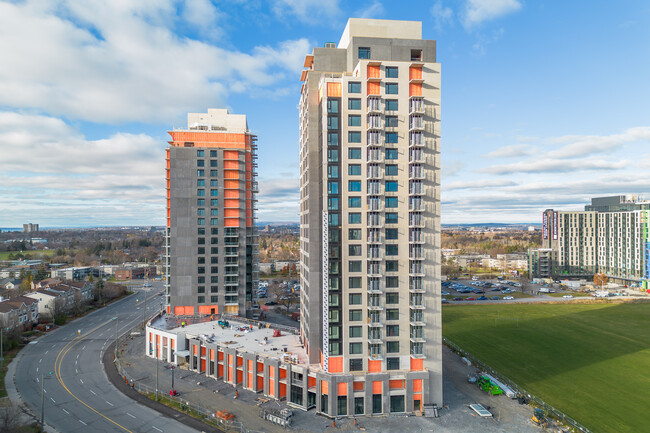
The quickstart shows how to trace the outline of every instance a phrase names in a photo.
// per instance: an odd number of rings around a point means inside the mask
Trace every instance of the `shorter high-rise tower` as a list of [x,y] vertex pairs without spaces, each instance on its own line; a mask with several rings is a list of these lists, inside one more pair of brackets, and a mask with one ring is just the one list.
[[167,224],[165,262],[167,312],[175,315],[220,314],[245,315],[251,305],[253,289],[257,279],[257,242],[255,230],[256,192],[256,136],[249,131],[245,115],[230,114],[224,109],[209,109],[207,113],[188,113],[188,128],[178,128],[168,132],[172,139],[166,152]]

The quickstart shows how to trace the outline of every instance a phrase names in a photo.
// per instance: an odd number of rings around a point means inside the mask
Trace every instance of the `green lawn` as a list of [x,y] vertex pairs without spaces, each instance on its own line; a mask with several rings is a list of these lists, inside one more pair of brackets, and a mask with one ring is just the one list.
[[31,250],[29,251],[23,251],[22,253],[18,251],[0,252],[0,260],[9,260],[9,255],[12,254],[16,255],[20,253],[24,255],[29,254],[33,259],[37,259],[41,256],[44,255],[49,257],[54,255],[56,251],[54,250]]
[[[519,304],[446,306],[443,310],[443,335],[505,376],[594,431],[615,433],[649,431],[647,413],[650,401],[650,304],[615,303],[611,304]],[[499,320],[494,324],[497,317],[508,319],[518,318],[518,324],[513,320]]]

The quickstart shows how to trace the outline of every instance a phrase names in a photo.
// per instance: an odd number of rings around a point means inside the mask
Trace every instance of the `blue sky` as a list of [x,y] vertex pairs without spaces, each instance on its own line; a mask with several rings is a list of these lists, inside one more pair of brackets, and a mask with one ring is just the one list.
[[423,21],[423,38],[437,40],[438,60],[442,65],[442,222],[447,224],[489,222],[539,222],[544,208],[579,209],[593,196],[637,193],[650,200],[650,3],[643,1],[582,1],[466,0],[414,1],[404,8],[402,2],[314,0],[245,1],[175,0],[106,1],[100,0],[0,1],[0,171],[0,227],[13,227],[29,221],[46,226],[164,225],[164,151],[170,128],[186,125],[186,112],[203,112],[209,107],[226,107],[235,113],[248,115],[249,127],[259,136],[260,221],[298,221],[297,109],[303,56],[328,41],[338,42],[349,16]]

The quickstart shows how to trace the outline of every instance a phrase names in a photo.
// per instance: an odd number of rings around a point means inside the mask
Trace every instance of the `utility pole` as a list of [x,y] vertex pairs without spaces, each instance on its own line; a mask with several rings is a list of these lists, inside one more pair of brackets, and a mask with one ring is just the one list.
[[147,298],[146,293],[143,292],[144,299],[143,314],[143,322],[142,327],[143,331],[145,329],[145,325],[146,305]]
[[41,413],[40,432],[43,433],[44,431],[44,376],[42,372],[41,375]]
[[158,367],[159,363],[158,356],[158,347],[156,343],[156,376],[155,395],[155,399],[157,402],[158,398],[158,384],[159,386],[158,377]]
[[171,368],[171,384],[172,392],[174,389],[174,365],[172,365]]
[[115,319],[116,323],[115,342],[114,354],[114,358],[117,359],[117,353],[118,335],[118,324],[119,320],[116,315]]

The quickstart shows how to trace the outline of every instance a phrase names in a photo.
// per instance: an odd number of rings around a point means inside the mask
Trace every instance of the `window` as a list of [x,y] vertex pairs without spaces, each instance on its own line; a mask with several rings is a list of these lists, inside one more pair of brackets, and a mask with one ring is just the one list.
[[198,247],[197,253],[200,254],[205,254],[205,247]]
[[213,177],[217,177],[218,175],[218,170],[210,170],[210,176]]
[[339,242],[339,231],[337,230],[329,230],[329,238],[330,242]]
[[386,288],[398,288],[399,284],[399,277],[393,276],[387,276],[386,279]]
[[[390,412],[393,413],[400,413],[405,412],[404,405],[404,395],[393,395],[395,396],[390,396]],[[397,357],[397,365],[399,366],[399,360]],[[399,367],[396,368],[393,369],[399,369]],[[391,359],[396,359],[394,358],[388,358]]]
[[213,179],[211,180],[210,181],[210,186],[213,187],[218,187],[218,180],[214,179]]
[[211,209],[210,211],[210,215],[213,216],[218,216],[218,209]]
[[388,127],[398,127],[398,117],[396,116],[386,116],[385,119],[385,126]]
[[[340,225],[339,218],[339,214],[337,213],[332,213],[328,215],[328,220],[330,225],[335,226],[336,226]],[[332,252],[330,252],[330,256],[332,256]]]
[[387,325],[386,328],[386,335],[389,337],[394,337],[399,336],[399,325]]
[[349,229],[348,238],[350,240],[361,240],[361,229]]
[[361,277],[349,277],[349,288],[352,289],[360,289],[362,284]]
[[[350,359],[349,364],[350,368],[348,369],[351,371],[361,371],[363,368],[363,360],[361,359]],[[356,403],[355,404],[355,413],[358,413],[357,412]],[[359,414],[363,414],[363,412],[358,412]],[[356,401],[359,398],[355,398],[355,403]]]
[[328,132],[327,137],[328,145],[331,146],[338,146],[339,144],[339,140],[338,138],[339,136],[337,132]]
[[386,143],[393,144],[398,143],[398,134],[395,132],[386,132],[385,135]]
[[386,349],[387,353],[398,353],[399,351],[399,341],[388,341],[386,345]]
[[328,162],[338,162],[339,158],[339,153],[338,149],[329,149],[327,150]]
[[349,255],[352,256],[361,256],[361,245],[349,245]]
[[210,298],[210,302],[213,303],[217,303],[218,301],[218,296],[211,296]]
[[361,99],[354,99],[350,98],[352,99],[348,99],[348,109],[353,110],[360,110],[361,108]]
[[218,254],[218,247],[211,247],[211,254]]
[[352,164],[348,165],[348,175],[361,175],[361,165],[359,164]]
[[385,167],[385,175],[388,176],[394,176],[398,175],[398,166],[395,164],[386,164]]
[[361,213],[350,213],[348,214],[349,224],[360,224],[361,222]]
[[214,168],[218,167],[218,163],[217,160],[210,160],[210,167]]
[[205,199],[197,199],[197,206],[205,206]]
[[398,320],[399,318],[399,310],[397,309],[387,309],[386,312],[386,320]]
[[359,197],[349,197],[348,202],[349,200],[348,207],[351,208],[360,208],[361,206],[361,198]]
[[340,343],[338,342],[331,342],[329,346],[329,351],[330,355],[340,355]]
[[387,148],[385,151],[385,159],[390,160],[394,160],[398,159],[398,151],[397,149]]
[[218,264],[218,257],[211,257],[211,264]]
[[[349,337],[352,338],[361,338],[362,336],[362,327],[360,326],[350,326],[349,329]],[[360,294],[357,296],[361,296]]]
[[385,215],[385,223],[388,224],[396,224],[398,221],[398,214],[394,212],[387,212]]
[[204,157],[204,150],[197,150],[197,157]]
[[399,294],[397,293],[387,293],[386,296],[386,304],[398,304],[399,302]]
[[197,160],[197,167],[204,167],[205,161],[203,160]]
[[205,215],[205,209],[200,208],[202,209],[197,209],[197,215],[201,216]]
[[372,413],[374,414],[378,414],[382,413],[382,402],[383,398],[382,394],[373,394],[372,397]]
[[397,111],[398,109],[398,100],[390,99],[389,99],[385,101],[386,111]]
[[388,94],[398,94],[398,84],[396,83],[386,83],[385,86],[385,93]]
[[348,126],[361,126],[361,116],[359,115],[349,115],[348,118]]
[[205,186],[205,180],[203,179],[197,179],[197,186],[201,187]]
[[396,192],[398,189],[398,182],[396,181],[385,181],[385,188],[386,192]]
[[361,149],[359,148],[348,148],[348,158],[351,159],[361,159]]
[[339,102],[341,102],[337,99],[328,99],[327,102],[327,109],[328,113],[339,113]]
[[216,189],[211,189],[210,192],[210,196],[213,197],[217,197],[218,195],[218,190]]
[[394,244],[389,244],[387,245],[386,246],[386,255],[389,256],[398,255],[398,245]]
[[361,143],[361,132],[359,131],[351,131],[349,132],[348,133],[348,142],[351,143]]
[[339,339],[340,337],[340,327],[338,326],[334,326],[336,327],[330,327],[329,330],[330,339]]
[[205,190],[201,189],[198,189],[197,192],[197,196],[201,197],[204,196],[205,196]]
[[339,194],[339,182],[337,181],[329,181],[328,184],[328,194]]
[[337,116],[328,116],[328,129],[338,129],[339,127],[339,122],[338,124],[339,117]]
[[339,198],[335,197],[332,197],[328,198],[328,210],[339,210]]
[[422,50],[412,49],[411,52],[411,61],[421,61],[422,59]]
[[329,297],[329,305],[333,307],[335,307],[339,306],[339,295],[337,294],[330,294]]
[[[362,295],[360,294],[349,294],[349,304],[352,305],[358,305],[362,304]],[[359,336],[361,336],[361,332],[359,332]]]
[[348,93],[361,93],[361,83],[359,82],[349,82],[348,85]]
[[349,354],[361,354],[362,352],[363,347],[363,343],[359,342],[354,342],[356,343],[350,343],[349,346]]
[[385,230],[386,239],[389,240],[393,240],[398,239],[398,229],[392,228]]
[[199,286],[197,291],[199,292],[197,293],[205,293],[205,286]]
[[205,257],[198,257],[198,263],[200,264],[204,264],[205,262]]
[[339,176],[339,167],[335,165],[329,165],[328,168],[328,177],[331,178],[338,178]]
[[210,201],[210,205],[214,207],[218,206],[218,199],[211,199]]
[[205,296],[198,296],[197,302],[200,303],[205,303]]
[[[362,415],[366,412],[365,411],[364,397],[354,397],[354,414],[357,415]],[[354,371],[352,369],[352,361],[354,360],[350,360],[350,371]],[[357,360],[360,361],[362,360]]]
[[198,218],[197,220],[197,224],[200,225],[205,225],[205,218]]
[[212,158],[216,158],[217,156],[217,151],[215,150],[210,150],[210,157]]
[[201,266],[197,268],[197,273],[202,274],[206,273],[205,272],[205,267]]
[[388,67],[388,65],[385,69],[385,74],[386,78],[398,78],[398,67]]
[[358,58],[361,59],[370,59],[371,49],[368,47],[359,47],[358,50]]
[[398,207],[398,201],[397,197],[385,197],[385,207],[388,208],[394,208]]
[[349,310],[349,321],[361,321],[362,319],[362,311],[360,310]]
[[211,218],[210,226],[211,225],[213,226],[218,225],[218,218]]
[[198,233],[196,234],[201,235],[205,235],[205,228],[198,228]]
[[202,169],[198,169],[197,172],[197,177],[203,177],[204,175],[204,170]]

